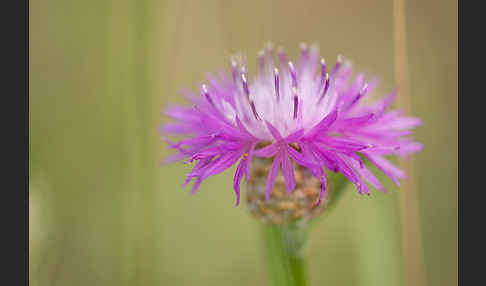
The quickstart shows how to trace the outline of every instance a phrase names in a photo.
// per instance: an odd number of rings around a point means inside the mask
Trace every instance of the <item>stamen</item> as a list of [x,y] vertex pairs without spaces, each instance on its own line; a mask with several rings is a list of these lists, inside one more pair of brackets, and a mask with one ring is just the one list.
[[326,78],[326,63],[324,58],[321,58],[320,62],[321,66],[321,80],[319,88],[320,90],[325,82]]
[[325,77],[325,81],[324,88],[321,95],[320,96],[319,101],[318,99],[318,103],[320,103],[327,93],[327,92],[329,88],[330,82],[329,75],[330,74],[326,73],[324,79]]
[[260,120],[260,119],[256,110],[256,109],[255,105],[253,101],[250,101],[250,105],[254,116],[256,118],[254,119]]
[[292,79],[292,87],[297,88],[297,78],[295,68],[292,62],[290,60],[288,63],[289,69]]
[[279,72],[278,68],[274,68],[274,74],[275,90],[277,102],[281,101],[280,100],[279,87]]
[[244,69],[244,67],[242,67],[242,71],[241,75],[243,87],[246,97],[249,99],[249,95],[250,95],[247,79],[246,73]]
[[265,55],[263,50],[260,50],[257,54],[257,63],[258,69],[260,74],[263,74],[265,66]]
[[300,43],[301,54],[301,58],[303,59],[307,59],[309,55],[309,48],[307,44],[305,43]]
[[265,56],[267,64],[267,66],[273,67],[274,65],[274,52],[273,43],[269,42],[266,44],[265,51]]
[[353,100],[350,105],[350,107],[353,105],[361,98],[365,95],[368,89],[368,83],[365,83],[362,89],[360,90],[358,94]]
[[210,96],[206,86],[204,83],[202,86],[202,93],[205,97],[208,102],[214,107],[215,106],[213,101]]
[[297,91],[294,87],[293,89],[294,97],[294,106],[293,119],[295,120],[297,118],[298,108],[298,98]]
[[343,60],[342,61],[342,56],[340,55],[338,55],[336,63],[331,74],[332,76],[336,74],[337,70],[338,71],[342,64]]
[[286,57],[285,50],[281,47],[278,48],[279,52],[280,64],[281,68],[284,68],[287,62]]
[[231,63],[232,75],[234,83],[236,84],[237,80],[237,75],[238,77],[237,72],[238,74],[237,69],[237,64],[235,60],[233,59],[235,58],[231,58]]

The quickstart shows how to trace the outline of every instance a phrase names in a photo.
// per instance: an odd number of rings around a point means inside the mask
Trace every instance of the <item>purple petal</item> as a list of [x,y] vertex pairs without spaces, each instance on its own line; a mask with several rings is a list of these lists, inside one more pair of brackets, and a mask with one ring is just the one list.
[[274,138],[278,141],[282,140],[283,139],[279,132],[270,122],[266,121],[265,122],[267,127],[270,132]]
[[326,131],[326,129],[336,121],[338,113],[337,110],[335,110],[329,114],[324,118],[315,126],[308,132],[306,133],[305,138],[311,138],[317,135]]
[[376,166],[384,173],[389,177],[400,187],[400,183],[398,179],[403,179],[407,177],[404,171],[396,167],[382,156],[366,153],[364,153],[365,157],[369,160]]
[[351,152],[360,151],[369,147],[370,147],[369,144],[358,142],[354,140],[346,139],[337,137],[329,136],[325,136],[327,137],[319,138],[318,142],[322,143],[332,149],[337,150],[341,152]]
[[284,141],[288,143],[292,143],[296,141],[302,137],[304,133],[304,129],[299,129],[299,130],[291,134],[286,137],[285,137]]
[[288,156],[287,152],[282,152],[282,172],[285,180],[285,184],[287,192],[292,192],[295,188],[296,184],[293,167],[290,159]]
[[195,109],[191,108],[174,105],[173,105],[169,107],[164,111],[164,114],[174,119],[178,120],[195,122],[199,121],[199,114]]
[[[307,153],[306,154],[302,153],[300,153],[292,147],[288,146],[287,151],[290,155],[294,161],[295,161],[300,165],[301,165],[310,169],[317,167],[319,167],[319,163],[318,160],[316,160],[314,156]],[[304,151],[303,146],[305,143],[301,145],[301,149]]]
[[250,171],[251,161],[253,157],[256,144],[257,143],[252,143],[248,152],[248,158],[247,156],[248,163],[246,165],[245,176],[247,181],[250,180]]
[[361,176],[362,177],[374,187],[379,190],[385,191],[384,187],[383,187],[379,181],[374,175],[367,167],[362,165],[360,166],[358,162],[354,161],[355,162],[352,162],[353,167]]
[[161,125],[159,128],[159,132],[163,133],[167,133],[179,135],[185,135],[194,133],[194,126],[183,123],[168,123]]
[[215,175],[227,169],[236,163],[241,156],[241,153],[234,152],[224,156],[219,159],[218,162],[213,165],[209,168],[207,169],[204,175],[206,177]]
[[374,113],[370,113],[362,116],[350,118],[348,118],[341,120],[337,123],[334,126],[335,129],[353,129],[358,128],[367,123],[374,117]]
[[242,133],[243,133],[249,138],[255,140],[255,138],[247,129],[243,124],[239,118],[240,117],[236,116],[235,119],[236,122],[238,127]]
[[200,186],[203,180],[204,179],[199,178],[198,177],[193,185],[192,190],[191,188],[191,193],[194,194],[196,193]]
[[265,158],[273,157],[276,153],[277,155],[279,143],[274,143],[263,148],[255,151],[254,155],[258,157],[267,157]]
[[397,155],[403,158],[407,156],[411,153],[418,152],[424,149],[424,145],[413,141],[403,141],[401,142],[400,143],[400,147],[396,152]]
[[235,173],[233,186],[236,196],[236,207],[238,207],[240,200],[240,183],[247,165],[248,165],[248,163],[247,158],[243,157],[240,161],[238,165],[237,169]]
[[331,151],[326,151],[325,148],[321,148],[316,144],[311,142],[308,146],[310,151],[318,158],[321,164],[322,165],[323,165],[328,169],[333,171],[336,172],[338,171],[337,163],[333,156]]
[[270,199],[270,195],[274,184],[279,172],[280,168],[281,160],[281,156],[279,152],[276,157],[274,159],[269,173],[267,178],[266,187],[265,198],[268,202]]

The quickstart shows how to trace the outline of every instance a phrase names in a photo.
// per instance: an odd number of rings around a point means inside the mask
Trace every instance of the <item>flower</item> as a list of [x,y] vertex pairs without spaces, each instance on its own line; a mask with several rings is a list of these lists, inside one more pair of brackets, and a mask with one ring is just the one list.
[[164,161],[171,162],[186,159],[186,163],[196,162],[186,180],[184,185],[195,179],[192,189],[193,194],[206,178],[221,173],[238,162],[233,183],[237,207],[240,200],[240,183],[244,175],[249,181],[252,157],[274,158],[267,177],[265,199],[269,199],[275,181],[281,169],[285,182],[286,191],[291,192],[296,186],[292,161],[308,169],[321,183],[319,206],[326,191],[326,171],[340,172],[357,187],[360,194],[370,194],[366,182],[380,190],[385,190],[378,180],[363,162],[364,157],[399,185],[399,179],[406,178],[406,174],[386,159],[384,155],[396,155],[404,158],[410,153],[419,151],[424,147],[410,138],[411,130],[423,122],[417,118],[404,116],[400,110],[387,111],[396,96],[396,91],[373,103],[365,103],[377,85],[377,80],[368,81],[362,73],[358,74],[352,82],[348,83],[352,73],[351,63],[339,56],[332,70],[328,71],[325,60],[319,57],[318,47],[302,44],[300,60],[287,63],[285,52],[281,48],[278,54],[279,65],[274,64],[274,53],[271,44],[258,54],[257,61],[258,73],[254,78],[250,78],[241,55],[231,58],[231,74],[207,75],[207,84],[200,84],[200,94],[188,91],[183,94],[192,102],[192,106],[170,106],[165,113],[177,121],[161,125],[161,133],[185,137],[177,142],[164,138],[176,153]]

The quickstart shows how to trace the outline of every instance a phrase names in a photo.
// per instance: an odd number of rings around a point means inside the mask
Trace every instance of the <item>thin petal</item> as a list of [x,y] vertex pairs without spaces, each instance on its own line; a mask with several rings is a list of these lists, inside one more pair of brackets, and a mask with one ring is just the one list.
[[293,167],[290,159],[288,156],[287,152],[283,152],[282,157],[282,171],[284,178],[287,192],[292,192],[295,188],[296,184]]
[[273,137],[278,141],[282,140],[283,139],[280,133],[279,132],[270,122],[266,121],[265,122],[267,127]]
[[265,198],[268,202],[270,199],[270,195],[274,184],[279,172],[280,168],[281,160],[281,156],[279,152],[276,157],[274,159],[269,173],[267,178],[266,187]]
[[301,138],[304,134],[304,129],[301,129],[287,136],[284,140],[288,143],[292,143],[296,141]]
[[204,179],[210,176],[212,176],[218,174],[232,166],[241,156],[241,153],[237,152],[228,152],[227,154],[221,155],[217,158],[211,161],[206,167],[202,169],[198,172],[194,174],[191,175],[200,177]]
[[363,178],[374,187],[379,190],[385,191],[384,187],[383,187],[379,181],[374,175],[367,167],[362,165],[360,166],[359,162],[357,162],[352,160],[351,159],[353,168],[359,173],[362,178]]
[[396,167],[391,163],[383,157],[379,155],[370,154],[368,153],[364,153],[365,157],[369,160],[376,166],[384,173],[389,177],[400,187],[400,183],[398,179],[403,179],[407,177],[404,171]]
[[247,138],[255,139],[254,137],[247,129],[243,124],[239,118],[240,117],[236,116],[235,119],[236,122],[238,127],[242,133],[243,133],[247,136],[249,137]]
[[336,120],[337,118],[338,112],[339,111],[335,110],[329,114],[324,118],[315,126],[308,132],[305,134],[305,138],[311,138],[321,133],[325,132],[327,128],[333,124]]
[[250,172],[251,162],[254,154],[256,143],[252,143],[248,152],[248,156],[247,159],[248,161],[246,165],[245,176],[247,181],[250,180]]
[[369,147],[371,145],[353,140],[336,137],[331,136],[327,136],[318,139],[319,142],[322,143],[327,146],[331,149],[337,150],[341,152],[351,152],[360,151]]
[[240,161],[237,168],[236,173],[235,171],[234,181],[233,185],[236,196],[236,207],[238,207],[240,200],[240,183],[247,165],[248,163],[247,158],[243,157]]
[[274,143],[263,148],[255,151],[254,154],[255,156],[260,157],[267,157],[265,158],[273,157],[278,151],[278,143]]
[[370,113],[365,115],[357,117],[343,119],[336,123],[334,127],[337,129],[354,129],[360,127],[361,127],[367,123],[374,117],[374,113]]

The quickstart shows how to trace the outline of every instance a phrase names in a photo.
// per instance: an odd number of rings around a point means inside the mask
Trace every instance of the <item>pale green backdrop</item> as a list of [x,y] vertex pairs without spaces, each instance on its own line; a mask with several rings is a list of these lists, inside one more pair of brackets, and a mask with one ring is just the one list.
[[[178,92],[181,88],[195,88],[206,72],[228,69],[229,56],[236,51],[244,51],[251,60],[268,39],[285,47],[291,56],[296,56],[301,41],[318,43],[324,56],[332,63],[339,53],[352,59],[358,69],[383,77],[379,92],[390,92],[394,86],[393,24],[392,1],[381,0],[311,1],[191,1],[111,0],[83,1],[31,0],[30,5],[30,111],[29,272],[31,285],[267,285],[264,258],[256,223],[247,213],[245,203],[235,209],[231,171],[207,180],[195,197],[180,187],[189,168],[181,163],[157,168],[158,161],[169,154],[158,137],[157,126],[167,118],[160,113],[169,102],[182,102]],[[421,218],[420,225],[427,285],[457,286],[457,182],[457,98],[457,1],[405,1],[409,58],[410,95],[413,115],[422,117],[425,125],[417,130],[416,138],[425,145],[424,151],[416,156],[417,188]],[[390,193],[374,192],[372,196],[361,197],[355,189],[349,188],[337,208],[313,233],[309,247],[311,285],[403,285],[400,248],[399,190],[387,179],[383,180]]]

